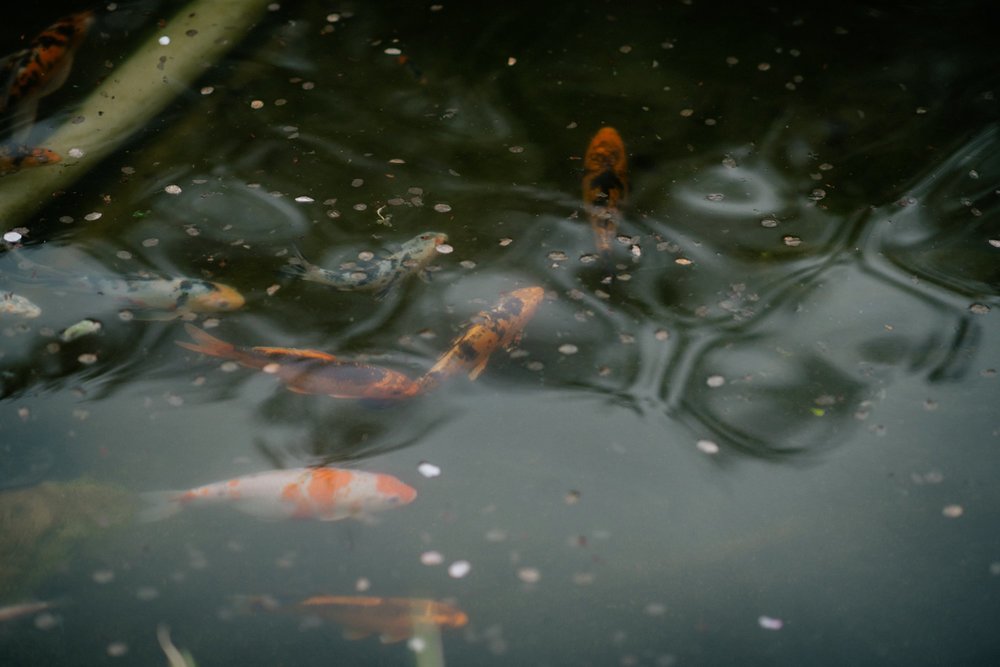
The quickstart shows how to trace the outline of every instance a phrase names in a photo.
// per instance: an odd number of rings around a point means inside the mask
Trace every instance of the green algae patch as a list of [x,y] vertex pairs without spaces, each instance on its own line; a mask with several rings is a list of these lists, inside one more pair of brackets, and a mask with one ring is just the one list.
[[135,512],[137,503],[134,495],[122,489],[86,480],[78,480],[70,482],[46,482],[30,488],[0,492],[0,599],[25,592],[65,563],[79,549],[110,534],[130,521]]

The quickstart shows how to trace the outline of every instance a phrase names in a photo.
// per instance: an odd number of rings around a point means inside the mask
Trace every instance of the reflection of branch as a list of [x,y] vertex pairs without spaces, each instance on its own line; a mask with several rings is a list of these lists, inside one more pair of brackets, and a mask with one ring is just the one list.
[[437,624],[424,622],[415,615],[413,621],[414,639],[419,640],[420,645],[412,647],[416,653],[416,667],[441,667],[445,666],[440,630]]
[[59,164],[24,171],[4,177],[0,194],[0,217],[10,227],[48,202],[53,192],[66,188],[143,127],[204,72],[207,64],[216,60],[238,42],[265,7],[265,0],[193,0],[136,50],[124,64],[115,69],[74,115],[83,122],[65,122],[44,144],[64,158]]

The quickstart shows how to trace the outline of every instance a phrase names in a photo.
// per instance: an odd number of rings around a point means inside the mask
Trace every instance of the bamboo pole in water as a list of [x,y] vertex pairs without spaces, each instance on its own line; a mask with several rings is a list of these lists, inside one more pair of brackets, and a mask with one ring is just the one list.
[[144,43],[91,94],[74,114],[75,122],[66,122],[42,143],[63,157],[58,164],[29,169],[3,177],[0,181],[0,227],[5,229],[16,226],[50,201],[53,193],[68,187],[147,124],[177,96],[182,93],[217,60],[240,41],[263,12],[269,0],[193,0]]

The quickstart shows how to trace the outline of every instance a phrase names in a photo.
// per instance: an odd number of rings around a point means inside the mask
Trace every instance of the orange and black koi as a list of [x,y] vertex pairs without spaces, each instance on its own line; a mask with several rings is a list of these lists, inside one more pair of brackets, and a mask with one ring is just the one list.
[[33,148],[19,145],[5,144],[0,146],[0,177],[26,168],[35,167],[58,163],[61,159],[58,154],[45,148]]
[[508,348],[516,343],[524,327],[534,314],[544,295],[544,289],[536,286],[516,290],[502,297],[492,309],[480,312],[475,323],[462,335],[455,340],[450,350],[440,357],[436,364],[419,380],[425,388],[432,388],[446,378],[459,374],[467,373],[470,380],[475,380],[485,368],[493,351],[499,347]]
[[628,189],[627,174],[627,161],[624,144],[618,132],[613,127],[602,127],[592,139],[587,149],[584,160],[584,174],[582,182],[583,199],[595,237],[597,250],[606,257],[610,252],[612,243],[617,233],[618,224],[621,216],[620,208],[626,198]]
[[401,373],[382,367],[367,365],[342,359],[318,350],[275,347],[238,347],[219,339],[188,323],[185,328],[195,342],[177,341],[178,346],[200,353],[232,360],[244,366],[274,375],[292,392],[307,394],[323,394],[337,398],[382,400],[413,397],[422,390],[421,385]]
[[41,98],[53,92],[63,85],[71,69],[75,51],[82,42],[94,21],[93,11],[84,11],[62,18],[34,38],[27,48],[6,57],[0,61],[0,113],[18,107],[31,107],[31,121],[35,112],[33,106]]

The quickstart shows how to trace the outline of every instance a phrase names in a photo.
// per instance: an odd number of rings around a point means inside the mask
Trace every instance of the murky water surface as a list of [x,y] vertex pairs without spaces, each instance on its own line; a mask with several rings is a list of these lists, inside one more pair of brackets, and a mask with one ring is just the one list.
[[[25,215],[5,209],[22,174],[0,177],[0,227],[13,235],[0,248],[0,289],[28,299],[42,311],[37,317],[0,316],[0,603],[52,603],[0,622],[0,665],[164,664],[159,624],[202,665],[393,665],[996,664],[1000,607],[1000,378],[1000,134],[995,34],[974,1],[956,5],[727,7],[696,1],[639,4],[517,3],[489,9],[472,4],[260,2],[261,17],[148,125]],[[290,392],[274,376],[184,349],[185,320],[235,345],[313,349],[420,377],[501,294],[532,285],[546,297],[510,351],[497,350],[474,383],[461,375],[404,401],[362,401]],[[418,493],[411,504],[353,521],[266,520],[225,507],[187,507],[175,516],[144,524],[142,492],[189,488],[256,472],[326,464],[393,475]],[[168,33],[179,2],[103,6],[63,88],[42,99],[29,140],[38,146],[147,40],[162,33],[183,50],[185,35]],[[468,623],[441,627],[442,655],[422,639],[391,643],[344,637],[345,623],[295,605],[318,595],[431,599],[464,611]],[[606,124],[620,131],[629,157],[630,190],[610,265],[599,260],[580,195],[583,154],[592,135]],[[425,276],[408,276],[384,295],[333,289],[283,272],[296,252],[326,268],[388,254],[424,230],[447,233],[452,252],[436,254]],[[143,277],[206,279],[234,287],[246,300],[238,310],[170,318],[117,301],[99,281]],[[75,4],[50,3],[2,26],[2,49],[13,53]],[[63,331],[87,318],[101,327],[74,339]]]

